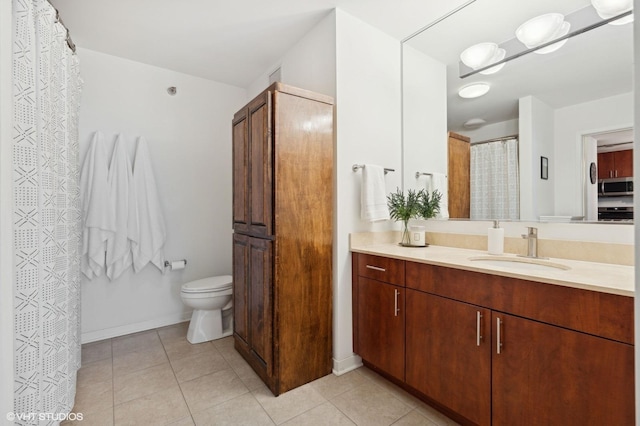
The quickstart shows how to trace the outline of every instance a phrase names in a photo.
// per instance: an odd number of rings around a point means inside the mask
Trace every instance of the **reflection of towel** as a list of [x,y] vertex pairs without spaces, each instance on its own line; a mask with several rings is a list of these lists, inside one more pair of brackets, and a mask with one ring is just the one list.
[[387,203],[384,176],[384,169],[380,166],[366,164],[363,169],[362,174],[361,207],[361,216],[362,220],[373,222],[378,221],[390,219]]
[[138,237],[138,221],[135,191],[132,177],[131,164],[125,143],[121,135],[117,135],[108,174],[108,178],[111,195],[111,204],[114,210],[115,232],[107,241],[106,260],[107,276],[112,280],[117,279],[123,271],[132,265],[132,258],[131,249],[137,245]]
[[136,194],[136,201],[139,219],[139,244],[132,249],[134,270],[138,272],[143,269],[146,264],[151,262],[164,273],[164,257],[163,248],[166,238],[166,231],[155,180],[151,164],[146,141],[143,137],[139,137],[136,152],[133,174],[133,178]]
[[446,175],[439,173],[433,173],[430,182],[430,193],[437,189],[442,195],[440,203],[440,211],[435,217],[442,219],[449,219],[448,206],[448,188],[447,179]]
[[99,132],[95,132],[84,160],[80,176],[80,193],[82,209],[82,246],[81,271],[90,279],[101,275],[104,269],[106,244],[107,240],[115,232],[115,227],[109,197],[108,174],[108,168],[103,135]]

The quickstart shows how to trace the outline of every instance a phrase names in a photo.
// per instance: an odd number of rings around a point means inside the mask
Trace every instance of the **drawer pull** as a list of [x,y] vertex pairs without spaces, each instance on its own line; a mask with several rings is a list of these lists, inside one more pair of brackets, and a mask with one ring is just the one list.
[[399,311],[398,300],[399,294],[399,290],[395,289],[395,301],[394,314],[397,318]]
[[370,265],[366,265],[366,268],[382,272],[386,272],[386,269]]
[[496,338],[497,344],[497,349],[496,347],[497,353],[498,354],[502,353],[501,352],[502,343],[501,342],[501,328],[502,320],[501,322],[500,318],[497,318],[496,324],[497,326],[497,331],[496,335],[497,339]]
[[477,311],[476,320],[477,333],[476,338],[477,342],[477,346],[480,346],[482,338],[483,338],[481,334],[481,323],[482,315],[480,311]]

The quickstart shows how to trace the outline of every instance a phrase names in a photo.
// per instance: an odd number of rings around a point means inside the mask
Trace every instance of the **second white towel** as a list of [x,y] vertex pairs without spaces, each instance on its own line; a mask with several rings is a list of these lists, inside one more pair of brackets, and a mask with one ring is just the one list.
[[362,176],[361,205],[361,219],[367,221],[372,222],[386,220],[390,218],[387,202],[384,175],[384,168],[380,166],[367,164],[363,167]]
[[433,173],[432,177],[431,177],[429,190],[432,192],[437,189],[442,195],[440,203],[440,212],[436,216],[436,218],[443,219],[449,219],[448,206],[448,187],[447,176],[443,174],[439,173]]

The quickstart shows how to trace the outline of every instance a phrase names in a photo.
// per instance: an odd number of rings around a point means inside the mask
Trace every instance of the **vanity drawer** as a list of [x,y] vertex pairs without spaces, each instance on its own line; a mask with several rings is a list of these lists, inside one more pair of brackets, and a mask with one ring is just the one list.
[[364,254],[358,254],[358,275],[364,277],[401,286],[405,286],[405,261],[383,257]]

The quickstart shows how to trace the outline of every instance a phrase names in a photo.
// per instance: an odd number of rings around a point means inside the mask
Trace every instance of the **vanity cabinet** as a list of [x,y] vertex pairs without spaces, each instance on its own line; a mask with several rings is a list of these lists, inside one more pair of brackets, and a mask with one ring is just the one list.
[[[401,381],[396,371],[392,373],[378,360],[370,361],[372,347],[363,352],[354,340],[355,351],[362,356],[365,364],[371,365],[426,401],[435,405],[464,424],[492,425],[535,424],[583,425],[589,424],[626,425],[634,423],[633,298],[520,279],[401,260],[389,259],[404,265],[405,345],[405,377]],[[358,313],[354,310],[354,328],[359,342],[367,341],[363,333],[377,333],[369,327],[362,328],[359,323],[366,315],[359,311],[372,307],[358,302]],[[354,272],[354,290],[358,289],[357,299],[363,300],[371,287],[361,284],[362,275]],[[381,339],[377,351],[387,352],[388,348],[385,338],[378,335],[373,339]],[[354,253],[354,268],[361,265],[362,254]]]
[[633,177],[633,150],[629,149],[626,150],[598,153],[597,157],[598,161],[598,178],[600,179],[624,177]]
[[373,365],[399,380],[404,380],[405,366],[405,299],[404,276],[404,262],[391,259],[373,256],[361,255],[354,264],[354,270],[358,277],[353,297],[355,322],[358,328],[354,332],[354,343],[355,351],[363,358]]
[[408,289],[406,301],[406,384],[436,401],[442,401],[450,409],[477,424],[486,425],[491,424],[491,351],[490,326],[491,314],[489,310],[481,307],[414,290]]

